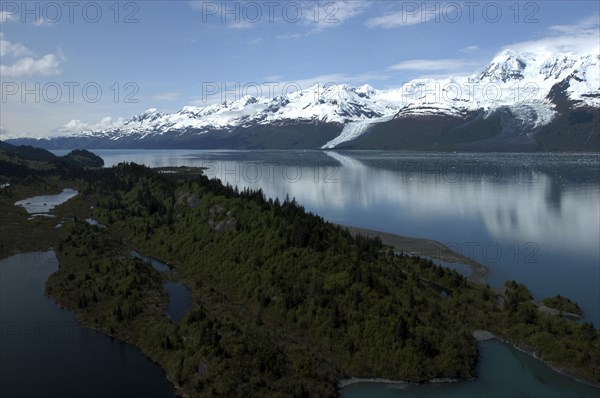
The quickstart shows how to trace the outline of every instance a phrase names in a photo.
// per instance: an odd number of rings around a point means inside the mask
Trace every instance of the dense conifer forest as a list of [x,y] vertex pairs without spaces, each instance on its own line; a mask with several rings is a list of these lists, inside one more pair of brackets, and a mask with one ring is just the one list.
[[[458,273],[423,259],[399,254],[376,239],[350,235],[348,231],[306,211],[292,198],[270,200],[260,191],[238,190],[191,169],[156,170],[133,164],[123,164],[107,169],[62,167],[53,172],[23,167],[10,190],[2,189],[0,205],[14,223],[22,214],[10,207],[20,194],[45,186],[72,184],[80,194],[55,210],[58,215],[68,218],[52,243],[60,261],[60,269],[47,281],[47,293],[62,306],[75,310],[81,323],[136,345],[163,368],[176,387],[186,396],[336,397],[338,381],[348,377],[381,377],[419,383],[441,378],[464,379],[475,377],[478,351],[472,332],[483,328],[532,353],[559,369],[596,383],[600,382],[600,339],[594,326],[539,311],[526,286],[509,280],[503,293],[471,282]],[[176,324],[164,313],[168,297],[162,285],[167,279],[183,283],[192,291],[192,305],[182,321]],[[146,263],[129,255],[133,249],[168,263],[172,270],[161,274]],[[554,297],[547,304],[570,310],[577,304]],[[90,225],[82,220],[90,215],[103,226]],[[42,228],[51,228],[48,220],[33,220]]]

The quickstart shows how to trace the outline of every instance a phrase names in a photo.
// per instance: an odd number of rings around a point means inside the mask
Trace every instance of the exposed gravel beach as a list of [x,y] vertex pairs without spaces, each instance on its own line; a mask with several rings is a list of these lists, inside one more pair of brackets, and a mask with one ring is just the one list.
[[471,267],[472,272],[467,278],[473,282],[486,285],[489,271],[486,267],[470,258],[454,251],[440,242],[434,240],[419,238],[402,236],[368,229],[340,225],[349,231],[353,236],[360,235],[370,237],[379,237],[384,245],[393,247],[397,253],[401,251],[408,255],[423,256],[444,261],[451,263],[460,263],[465,264]]

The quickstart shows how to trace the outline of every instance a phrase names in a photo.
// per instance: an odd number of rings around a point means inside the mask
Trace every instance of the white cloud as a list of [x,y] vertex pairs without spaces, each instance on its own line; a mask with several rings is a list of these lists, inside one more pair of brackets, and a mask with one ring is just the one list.
[[578,21],[574,24],[570,25],[554,25],[549,28],[549,35],[541,39],[509,44],[502,49],[510,49],[515,51],[528,52],[528,51],[535,52],[544,51],[555,54],[568,52],[579,53],[599,52],[600,44],[600,39],[599,35],[600,29],[600,21],[598,16],[593,16]]
[[389,70],[400,71],[455,71],[463,69],[471,65],[471,62],[460,59],[416,59],[414,60],[407,60],[391,66],[390,65]]
[[[18,21],[19,19],[14,12],[3,10],[5,11],[0,11],[0,25],[5,23],[10,22]],[[46,19],[44,16],[36,15],[32,24],[37,27],[45,26],[54,25],[57,21]],[[26,19],[23,19],[22,22],[26,22]]]
[[[344,1],[323,2],[313,3],[307,2],[307,6],[303,13],[303,19],[305,23],[318,25],[318,30],[329,28],[341,25],[346,21],[361,14],[372,5],[372,1],[342,0]],[[318,6],[318,12],[314,11]]]
[[365,24],[368,28],[379,28],[390,29],[400,27],[410,26],[428,22],[432,20],[438,20],[442,9],[436,7],[436,9],[432,11],[417,6],[413,2],[409,3],[403,3],[402,10],[393,12],[382,16],[368,19]]
[[[212,95],[207,95],[207,97],[192,97],[188,104],[201,107],[221,103],[225,100],[235,100],[240,98],[244,95],[256,95],[264,97],[275,97],[292,93],[300,89],[304,90],[317,85],[323,87],[333,85],[347,84],[356,86],[375,81],[384,81],[389,78],[389,74],[378,72],[365,72],[367,73],[350,74],[342,73],[326,74],[302,79],[282,81],[279,76],[268,76],[264,82],[253,83],[250,88],[244,89],[246,83],[236,82],[227,82],[223,85],[228,88],[227,93],[218,92]],[[271,79],[274,77],[278,77],[278,79]],[[233,90],[234,87],[239,89]]]
[[267,82],[274,82],[281,81],[283,77],[284,76],[278,75],[267,75],[269,76],[265,76],[264,79]]
[[233,21],[229,23],[227,23],[227,27],[231,29],[249,29],[255,27],[259,23],[244,20],[241,20],[237,21]]
[[[307,89],[317,84],[321,86],[346,84],[353,85],[362,85],[369,82],[376,81],[386,80],[388,76],[379,72],[366,72],[364,73],[351,74],[343,73],[325,74],[307,78],[281,82],[280,91],[285,87],[289,88],[288,92],[292,92],[294,88],[300,87],[302,89]],[[281,91],[278,95],[282,94]]]
[[0,11],[0,24],[5,24],[3,23],[15,21],[17,19],[13,13],[6,11]]
[[66,57],[62,49],[62,48],[59,47],[57,50],[57,55],[60,61],[66,61]]
[[164,92],[166,93],[161,93],[153,95],[150,97],[152,100],[163,101],[174,101],[178,100],[181,96],[181,94],[177,92]]
[[4,38],[4,33],[0,31],[0,56],[3,57],[9,56],[14,57],[18,57],[30,55],[32,54],[31,50],[30,50],[21,43],[16,42],[14,43],[9,41]]
[[120,118],[113,120],[110,116],[106,116],[97,123],[89,123],[74,119],[69,122],[56,130],[61,133],[74,133],[82,131],[87,131],[104,130],[104,129],[120,127],[124,124],[124,119]]
[[256,39],[251,39],[245,42],[249,46],[256,46],[262,43],[263,41],[263,39],[261,38],[254,38]]
[[274,36],[279,40],[288,40],[311,36],[322,32],[327,29],[338,27],[348,20],[357,16],[365,12],[371,5],[372,1],[360,1],[353,0],[349,1],[338,1],[310,2],[296,3],[302,5],[302,18],[292,23],[293,19],[283,17],[280,21],[285,22],[289,25],[295,25],[301,28],[310,28],[306,31],[290,33]]
[[549,28],[550,32],[551,31],[562,33],[567,33],[569,34],[575,31],[583,29],[597,29],[600,23],[600,17],[596,15],[579,20],[576,24],[568,25],[554,25]]
[[295,39],[303,37],[303,35],[299,33],[292,33],[294,34],[289,34],[279,35],[275,36],[276,39],[285,40],[291,39]]
[[301,37],[305,37],[320,33],[327,29],[338,27],[348,20],[357,16],[363,13],[372,5],[372,1],[344,0],[343,1],[321,2],[306,2],[302,3],[302,18],[297,24],[304,28],[311,28],[303,33],[295,33],[276,36],[279,39],[293,39]]
[[21,43],[16,42],[14,43],[5,39],[4,33],[0,32],[0,57],[9,57],[13,59],[13,63],[9,65],[0,64],[0,72],[3,78],[18,77],[33,75],[42,75],[46,76],[59,74],[61,71],[59,67],[61,60],[65,60],[64,54],[60,48],[58,50],[58,56],[54,54],[47,54],[39,58],[33,58],[33,52]]
[[42,75],[46,76],[60,74],[61,72],[60,67],[60,62],[54,54],[48,54],[38,59],[35,59],[31,57],[27,57],[19,59],[11,65],[0,65],[0,74],[4,77],[18,77],[32,75]]
[[479,46],[475,45],[472,45],[465,47],[458,50],[458,52],[463,53],[470,53],[478,51],[480,48]]
[[33,25],[37,27],[41,27],[53,25],[57,22],[55,21],[49,20],[43,17],[39,17],[41,18],[36,18],[36,19],[33,23]]
[[0,139],[8,139],[12,137],[11,134],[10,130],[7,129],[1,126],[0,127]]
[[219,2],[187,1],[191,8],[202,12],[202,23],[221,24],[230,29],[249,29],[264,25],[278,24],[299,27],[304,32],[277,36],[282,39],[301,37],[317,33],[329,28],[340,26],[346,21],[363,13],[372,4],[372,0],[340,0],[336,1],[316,1],[284,2],[233,2],[229,3]]

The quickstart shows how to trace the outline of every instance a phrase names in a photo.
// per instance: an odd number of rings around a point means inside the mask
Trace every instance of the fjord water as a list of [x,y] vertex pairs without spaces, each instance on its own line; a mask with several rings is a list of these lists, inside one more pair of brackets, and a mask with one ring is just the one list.
[[46,279],[59,267],[55,254],[51,251],[19,254],[0,261],[0,396],[5,397],[158,397],[176,397],[175,393],[160,367],[149,360],[135,347],[112,339],[100,333],[80,326],[72,311],[60,309],[52,300],[44,295]]
[[[587,319],[600,326],[600,158],[598,154],[461,154],[370,151],[206,151],[182,150],[96,150],[107,166],[130,161],[154,167],[177,166],[206,166],[205,174],[239,187],[261,188],[271,198],[293,197],[308,210],[317,213],[332,222],[404,235],[437,240],[489,267],[490,271],[489,284],[500,287],[508,278],[527,284],[537,299],[557,294],[568,296],[580,304]],[[486,342],[481,345],[482,355],[478,381],[415,387],[400,390],[381,384],[357,385],[344,389],[343,394],[348,397],[453,396],[487,396],[498,390],[500,396],[596,396],[599,390],[565,378],[534,359],[500,343]]]

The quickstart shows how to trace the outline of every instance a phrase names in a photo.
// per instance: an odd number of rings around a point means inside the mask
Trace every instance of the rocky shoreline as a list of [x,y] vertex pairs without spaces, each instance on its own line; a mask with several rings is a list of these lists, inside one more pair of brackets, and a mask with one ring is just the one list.
[[[412,383],[400,380],[396,380],[381,378],[368,378],[350,377],[352,378],[344,379],[338,382],[338,388],[341,389],[355,384],[374,383],[378,383],[389,384],[408,387],[408,386],[419,385],[415,383]],[[456,383],[462,380],[447,378],[441,378],[429,380],[425,383]]]

